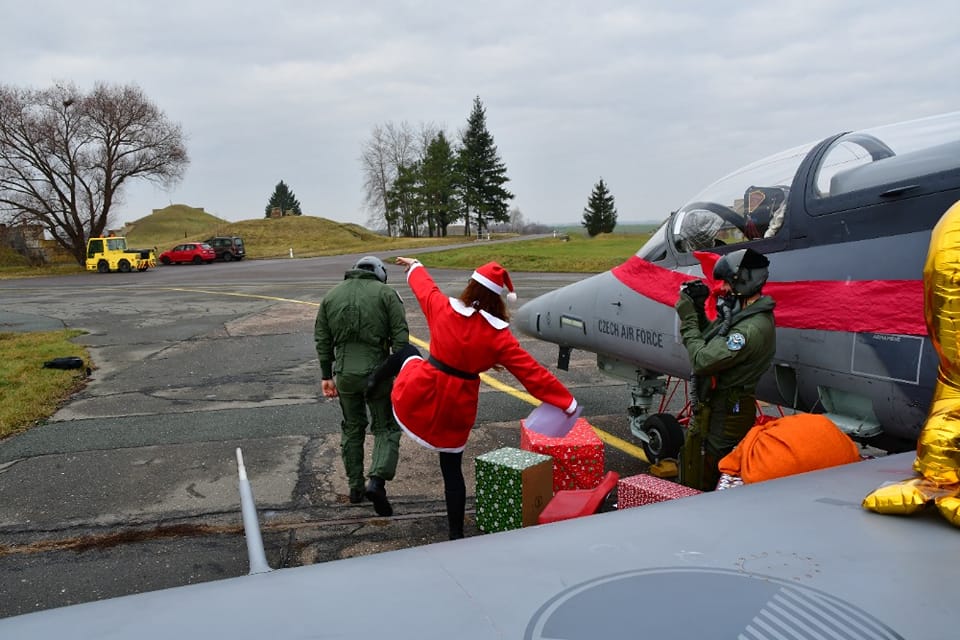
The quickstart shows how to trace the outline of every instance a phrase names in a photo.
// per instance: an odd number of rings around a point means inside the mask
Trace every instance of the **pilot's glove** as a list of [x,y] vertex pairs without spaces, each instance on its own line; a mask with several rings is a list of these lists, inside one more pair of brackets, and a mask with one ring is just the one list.
[[697,308],[703,308],[710,295],[710,288],[701,280],[693,280],[681,284],[681,292],[689,296]]
[[678,315],[681,319],[691,315],[697,315],[696,306],[691,297],[682,291],[681,292],[675,306]]

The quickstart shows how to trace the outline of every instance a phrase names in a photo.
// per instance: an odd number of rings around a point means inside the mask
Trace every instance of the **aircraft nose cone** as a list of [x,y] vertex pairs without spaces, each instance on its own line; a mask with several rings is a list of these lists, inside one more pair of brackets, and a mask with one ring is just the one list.
[[541,305],[537,302],[541,299],[537,298],[525,303],[518,309],[512,313],[512,323],[515,328],[527,335],[534,336],[536,335],[533,323]]

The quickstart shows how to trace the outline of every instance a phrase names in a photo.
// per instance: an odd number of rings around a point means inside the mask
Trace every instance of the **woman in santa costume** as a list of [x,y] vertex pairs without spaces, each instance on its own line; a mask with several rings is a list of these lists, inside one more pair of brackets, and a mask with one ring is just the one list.
[[487,263],[474,271],[469,282],[458,298],[444,296],[419,260],[401,257],[395,261],[407,268],[407,280],[426,318],[430,334],[430,355],[426,360],[413,350],[409,352],[395,381],[391,396],[394,416],[407,435],[423,446],[438,451],[444,484],[450,539],[462,538],[466,495],[462,466],[463,451],[476,418],[480,383],[479,374],[495,366],[502,366],[512,373],[533,396],[570,414],[577,410],[577,401],[561,382],[521,347],[509,328],[506,300],[515,301],[516,297],[508,272],[496,262]]

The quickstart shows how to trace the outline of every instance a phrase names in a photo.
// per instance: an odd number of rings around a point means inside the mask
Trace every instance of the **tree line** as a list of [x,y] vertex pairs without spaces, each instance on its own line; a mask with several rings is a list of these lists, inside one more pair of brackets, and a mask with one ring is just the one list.
[[[87,93],[68,83],[41,90],[0,85],[0,221],[19,227],[39,226],[83,265],[87,238],[103,235],[114,207],[122,201],[125,186],[136,180],[147,180],[168,188],[181,180],[189,161],[181,126],[173,122],[134,85],[97,84]],[[514,195],[506,188],[509,178],[486,122],[486,111],[479,97],[475,98],[464,129],[453,140],[436,125],[421,125],[417,131],[406,123],[376,125],[361,151],[364,199],[369,215],[368,224],[392,235],[444,237],[452,224],[463,221],[464,235],[482,234],[496,228],[526,229],[520,210],[507,208]],[[591,236],[613,230],[617,219],[612,195],[601,178],[584,209],[583,225]],[[269,200],[264,214],[302,215],[300,203],[286,183],[280,180]]]
[[505,186],[510,181],[486,122],[486,112],[480,98],[476,97],[465,128],[453,142],[444,131],[432,124],[422,124],[417,131],[407,123],[377,125],[363,147],[360,160],[364,178],[364,200],[369,214],[368,225],[385,229],[389,235],[445,237],[450,225],[462,221],[465,235],[481,234],[497,223],[508,223],[512,220],[507,202],[515,197]]

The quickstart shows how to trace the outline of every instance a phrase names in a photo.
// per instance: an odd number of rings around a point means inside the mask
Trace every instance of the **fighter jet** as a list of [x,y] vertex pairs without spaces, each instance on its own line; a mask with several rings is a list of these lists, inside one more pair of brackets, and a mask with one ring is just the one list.
[[722,177],[670,214],[632,258],[618,267],[538,297],[521,307],[513,316],[513,326],[531,336],[559,345],[559,368],[567,367],[572,348],[595,353],[600,371],[628,381],[630,426],[651,461],[674,456],[683,442],[682,419],[662,411],[664,395],[677,389],[667,382],[688,379],[692,373],[673,307],[681,282],[702,277],[717,256],[749,246],[770,258],[770,279],[763,290],[776,299],[777,350],[774,362],[758,389],[758,400],[801,411],[825,413],[851,437],[893,451],[911,449],[924,422],[936,379],[938,362],[923,319],[922,269],[932,228],[945,211],[960,198],[960,111],[877,128],[836,134],[762,159]]
[[914,454],[906,453],[649,505],[515,530],[301,567],[260,571],[251,555],[251,575],[116,598],[0,619],[0,637],[20,640],[136,638],[140,640],[223,637],[240,640],[320,638],[499,639],[692,638],[896,640],[906,638],[938,639],[954,637],[957,529],[938,518],[892,518],[861,510],[860,499],[883,482],[910,476]]

